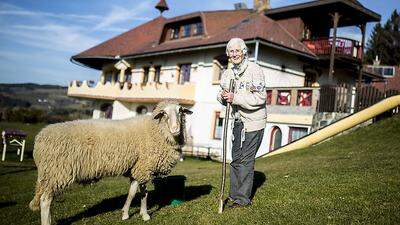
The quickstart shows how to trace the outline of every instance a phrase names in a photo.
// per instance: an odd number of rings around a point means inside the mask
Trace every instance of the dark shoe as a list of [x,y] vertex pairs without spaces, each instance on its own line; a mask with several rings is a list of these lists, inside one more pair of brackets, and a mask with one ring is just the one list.
[[235,200],[233,198],[229,197],[226,199],[227,204],[228,203],[233,203]]
[[228,207],[233,209],[234,208],[244,208],[249,206],[252,204],[242,205],[238,203],[234,202],[233,204]]
[[224,203],[225,207],[229,207],[228,208],[234,203],[234,199],[233,199],[230,197],[229,197],[225,199]]

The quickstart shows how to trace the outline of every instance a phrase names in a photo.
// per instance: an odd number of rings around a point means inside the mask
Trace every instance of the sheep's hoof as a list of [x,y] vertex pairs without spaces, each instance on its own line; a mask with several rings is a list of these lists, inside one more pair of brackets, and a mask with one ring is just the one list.
[[143,214],[142,217],[144,221],[146,221],[150,220],[150,216],[147,214]]
[[123,215],[122,218],[122,220],[126,220],[129,219],[129,215]]

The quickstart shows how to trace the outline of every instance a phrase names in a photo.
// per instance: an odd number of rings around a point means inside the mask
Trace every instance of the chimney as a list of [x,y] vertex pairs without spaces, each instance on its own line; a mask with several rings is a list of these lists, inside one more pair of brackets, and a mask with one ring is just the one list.
[[265,11],[269,9],[270,9],[270,1],[268,0],[254,0],[253,3],[254,3],[253,6],[254,11],[258,12],[257,13]]
[[234,6],[235,10],[247,9],[247,5],[245,3],[241,2],[239,3],[235,3]]

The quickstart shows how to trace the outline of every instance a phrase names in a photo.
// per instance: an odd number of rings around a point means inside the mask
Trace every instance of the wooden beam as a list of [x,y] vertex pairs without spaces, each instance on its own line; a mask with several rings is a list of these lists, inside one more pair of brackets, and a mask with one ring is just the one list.
[[360,28],[362,33],[361,48],[361,59],[359,67],[358,82],[358,88],[361,88],[362,73],[363,67],[364,50],[365,42],[366,25],[366,24],[362,24],[358,27]]
[[333,37],[331,49],[330,56],[329,77],[328,75],[329,81],[329,83],[331,83],[333,79],[334,69],[334,60],[336,48],[337,29],[337,28],[340,16],[338,12],[336,12],[332,15],[331,13],[331,15],[333,19]]

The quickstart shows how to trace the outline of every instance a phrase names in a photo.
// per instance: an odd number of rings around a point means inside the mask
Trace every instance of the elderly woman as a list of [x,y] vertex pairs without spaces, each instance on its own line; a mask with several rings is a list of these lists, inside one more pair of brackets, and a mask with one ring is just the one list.
[[[221,89],[217,97],[218,101],[225,106],[227,102],[232,104],[232,117],[234,118],[232,152],[232,161],[230,164],[230,189],[229,198],[232,203],[231,208],[247,206],[251,204],[250,196],[252,191],[254,171],[255,157],[262,140],[266,121],[266,111],[265,107],[266,97],[265,79],[261,68],[255,63],[248,61],[247,48],[244,41],[239,38],[233,38],[228,43],[226,49],[226,53],[232,65],[222,74],[221,83]],[[230,79],[234,79],[234,90],[228,93]]]

